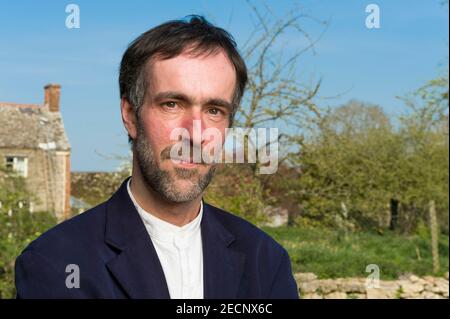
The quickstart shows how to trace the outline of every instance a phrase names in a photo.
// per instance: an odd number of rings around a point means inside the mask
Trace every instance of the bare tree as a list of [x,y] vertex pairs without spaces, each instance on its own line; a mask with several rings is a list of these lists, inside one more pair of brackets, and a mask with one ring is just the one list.
[[[300,58],[307,52],[315,53],[315,45],[325,31],[328,23],[314,18],[305,13],[303,9],[297,7],[286,16],[279,18],[265,5],[263,12],[248,1],[256,20],[253,32],[242,48],[244,58],[248,65],[249,79],[246,94],[236,116],[236,124],[249,129],[260,127],[282,127],[276,139],[268,142],[268,144],[278,142],[280,149],[279,163],[283,163],[289,156],[302,139],[300,131],[305,129],[320,117],[320,112],[314,100],[318,93],[321,83],[321,79],[306,84],[301,82],[298,76]],[[308,20],[323,26],[323,31],[318,37],[314,38],[302,27],[302,22]],[[260,164],[258,160],[253,166],[253,170],[256,174]],[[302,47],[293,44],[293,38],[296,43],[303,43]]]

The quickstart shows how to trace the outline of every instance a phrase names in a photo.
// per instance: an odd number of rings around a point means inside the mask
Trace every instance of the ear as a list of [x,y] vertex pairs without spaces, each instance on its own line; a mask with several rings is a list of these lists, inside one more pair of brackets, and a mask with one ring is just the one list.
[[127,99],[123,97],[121,100],[121,112],[122,120],[127,131],[129,136],[134,140],[135,138],[136,140],[137,132],[137,123],[135,111],[133,106],[129,103]]

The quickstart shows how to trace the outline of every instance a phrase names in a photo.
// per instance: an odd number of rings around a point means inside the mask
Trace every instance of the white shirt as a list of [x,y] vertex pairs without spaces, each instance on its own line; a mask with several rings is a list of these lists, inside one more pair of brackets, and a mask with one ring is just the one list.
[[196,218],[184,226],[180,227],[167,222],[145,211],[137,202],[131,192],[130,185],[131,178],[127,184],[128,193],[145,225],[152,241],[163,269],[171,299],[203,299],[203,260],[201,230],[200,225],[203,213],[203,204],[201,201],[200,211]]

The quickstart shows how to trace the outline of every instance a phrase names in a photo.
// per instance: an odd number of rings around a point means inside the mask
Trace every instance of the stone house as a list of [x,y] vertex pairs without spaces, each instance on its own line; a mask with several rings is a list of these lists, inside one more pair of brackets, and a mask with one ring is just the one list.
[[70,145],[64,127],[60,109],[60,92],[61,86],[57,84],[49,84],[44,87],[44,104],[24,104],[0,102],[0,165],[13,170],[23,177],[28,190],[36,198],[29,201],[30,211],[47,211],[55,214],[60,221],[70,216]]

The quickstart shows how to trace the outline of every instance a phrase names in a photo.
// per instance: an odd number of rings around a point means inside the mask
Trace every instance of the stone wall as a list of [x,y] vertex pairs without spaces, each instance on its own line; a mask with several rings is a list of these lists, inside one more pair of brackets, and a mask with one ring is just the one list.
[[298,285],[300,296],[303,299],[418,299],[449,299],[449,278],[447,273],[445,277],[437,277],[425,276],[420,278],[414,275],[403,277],[397,280],[388,281],[380,280],[378,288],[366,288],[366,278],[319,279],[312,273],[298,273],[294,275]]

